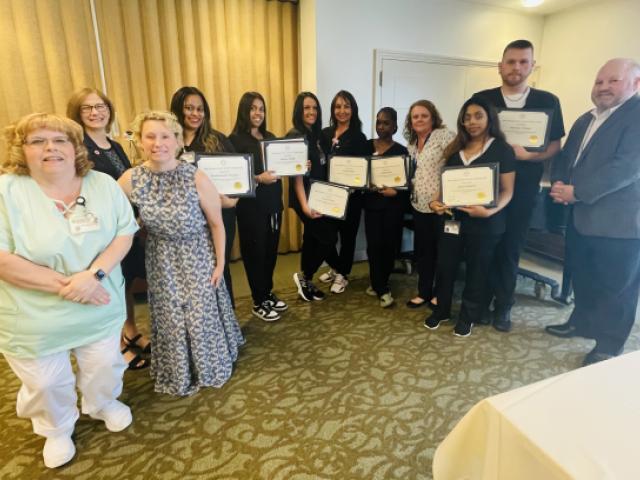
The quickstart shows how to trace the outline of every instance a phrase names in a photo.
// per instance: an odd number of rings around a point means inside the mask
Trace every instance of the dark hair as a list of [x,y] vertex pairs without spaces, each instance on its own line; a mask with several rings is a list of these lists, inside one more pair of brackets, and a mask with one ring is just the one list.
[[503,58],[507,50],[513,49],[517,49],[521,50],[526,49],[531,49],[533,54],[534,48],[534,47],[532,43],[528,40],[523,39],[519,39],[511,42],[504,48],[503,53]]
[[337,126],[337,120],[334,111],[336,102],[338,98],[342,98],[344,100],[349,103],[352,113],[349,125],[348,130],[352,130],[362,131],[362,123],[359,117],[358,111],[358,107],[357,103],[355,99],[351,93],[345,90],[340,90],[334,97],[331,103],[330,121],[330,125],[333,127]]
[[245,92],[239,101],[236,121],[232,133],[236,134],[241,133],[250,133],[252,127],[250,119],[250,113],[253,102],[256,99],[261,100],[264,106],[264,114],[265,112],[264,120],[258,129],[264,137],[267,133],[266,122],[267,124],[266,107],[266,103],[262,95],[257,92]]
[[376,117],[381,114],[386,114],[391,120],[395,126],[394,132],[392,133],[396,133],[398,128],[397,119],[397,112],[394,108],[390,107],[383,107],[377,112]]
[[313,93],[306,91],[299,93],[295,100],[292,117],[292,123],[295,129],[302,134],[306,133],[308,129],[303,121],[304,107],[304,102],[305,98],[311,98],[316,102],[317,108],[317,118],[315,122],[311,127],[311,131],[314,135],[319,136],[322,128],[322,116],[320,103],[317,97]]
[[109,119],[105,129],[108,134],[115,119],[116,112],[110,99],[101,91],[97,89],[89,87],[86,87],[74,92],[68,102],[67,107],[67,117],[75,121],[82,126],[83,130],[85,129],[80,110],[83,103],[87,96],[93,93],[99,97],[107,106],[109,110]]
[[191,86],[184,86],[177,90],[172,97],[170,104],[170,110],[176,117],[183,129],[185,125],[184,104],[188,96],[192,95],[196,95],[200,97],[202,101],[204,109],[204,115],[203,122],[197,130],[192,144],[200,145],[204,145],[206,152],[214,152],[221,151],[223,147],[220,142],[211,125],[211,117],[210,108],[204,95],[198,88]]
[[412,110],[417,106],[422,106],[428,110],[432,119],[432,131],[444,127],[441,115],[435,106],[433,102],[423,99],[414,102],[409,109],[405,121],[404,131],[403,133],[405,138],[409,144],[413,144],[417,142],[417,135],[412,127],[411,116]]
[[505,141],[505,137],[500,128],[499,118],[496,110],[492,104],[480,97],[472,97],[465,102],[461,108],[457,120],[457,133],[455,139],[445,148],[444,157],[447,158],[466,147],[471,138],[464,125],[464,117],[469,106],[476,105],[483,109],[486,113],[488,118],[487,132],[489,136],[500,140]]

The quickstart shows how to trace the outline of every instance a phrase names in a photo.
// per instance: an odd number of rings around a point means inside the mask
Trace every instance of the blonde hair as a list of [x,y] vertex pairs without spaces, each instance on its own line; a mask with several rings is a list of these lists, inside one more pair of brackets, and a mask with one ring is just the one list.
[[175,155],[177,157],[180,152],[183,148],[184,143],[183,138],[183,129],[175,115],[165,111],[149,111],[138,114],[135,118],[131,126],[134,141],[136,145],[136,164],[142,159],[141,151],[141,135],[143,124],[147,121],[161,121],[165,123],[168,129],[172,131],[176,137],[178,145]]
[[109,110],[109,119],[106,126],[107,133],[109,133],[115,118],[115,111],[112,103],[108,97],[103,93],[95,88],[85,87],[73,93],[67,104],[67,117],[75,121],[84,128],[84,124],[81,115],[81,106],[88,95],[93,94],[97,95],[107,106]]
[[7,147],[7,154],[0,165],[0,172],[21,175],[30,175],[24,152],[23,146],[28,135],[36,130],[45,129],[63,133],[68,137],[75,150],[75,169],[78,176],[84,176],[93,168],[93,163],[89,161],[87,151],[83,143],[84,132],[81,126],[72,120],[56,114],[40,113],[33,113],[23,117],[15,123],[5,128],[4,134]]

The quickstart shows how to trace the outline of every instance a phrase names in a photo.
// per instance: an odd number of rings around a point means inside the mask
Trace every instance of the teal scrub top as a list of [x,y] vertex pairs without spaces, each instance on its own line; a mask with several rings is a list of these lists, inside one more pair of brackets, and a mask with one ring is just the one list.
[[[116,182],[106,174],[90,171],[82,180],[81,195],[86,201],[86,208],[98,218],[99,230],[75,235],[70,232],[69,221],[30,176],[8,174],[0,175],[0,250],[20,256],[36,264],[47,267],[67,276],[88,269],[94,260],[118,236],[133,235],[138,229],[130,203]],[[110,295],[110,303],[102,306],[87,305],[65,300],[55,294],[18,287],[0,279],[0,352],[20,358],[36,358],[67,350],[119,334],[126,316],[124,293],[124,279],[119,265],[101,282]]]

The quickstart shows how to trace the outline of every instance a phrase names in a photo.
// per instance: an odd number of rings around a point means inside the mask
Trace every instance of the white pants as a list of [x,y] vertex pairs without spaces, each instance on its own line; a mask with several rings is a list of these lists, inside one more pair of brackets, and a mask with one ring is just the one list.
[[[123,383],[122,379],[126,366],[120,350],[120,334],[67,351],[33,359],[16,358],[5,354],[6,360],[22,384],[17,396],[17,413],[19,417],[30,418],[36,434],[46,437],[69,435],[73,432],[75,423],[79,416],[75,386],[77,377],[78,387],[82,394],[82,413],[90,415],[96,413],[121,394]],[[71,352],[75,355],[78,367],[77,376],[74,376],[70,359]]]

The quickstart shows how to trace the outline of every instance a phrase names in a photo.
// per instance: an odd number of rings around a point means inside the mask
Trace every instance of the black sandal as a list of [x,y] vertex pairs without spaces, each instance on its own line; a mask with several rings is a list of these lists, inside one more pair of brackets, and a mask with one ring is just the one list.
[[146,359],[142,357],[132,349],[131,345],[127,345],[124,349],[121,350],[121,354],[124,356],[125,353],[130,352],[135,353],[134,357],[128,362],[128,370],[140,370],[149,367],[149,363]]
[[123,338],[127,346],[128,347],[139,350],[142,353],[148,355],[151,353],[151,342],[147,343],[147,345],[143,348],[137,343],[140,338],[142,338],[142,334],[139,332],[136,336],[130,339],[123,333]]

